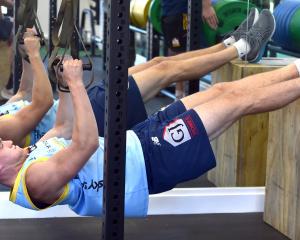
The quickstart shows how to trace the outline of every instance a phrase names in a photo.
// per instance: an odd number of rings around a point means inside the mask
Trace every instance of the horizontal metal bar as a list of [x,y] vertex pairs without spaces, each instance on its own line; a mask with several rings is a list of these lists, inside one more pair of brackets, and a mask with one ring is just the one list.
[[131,25],[129,27],[131,31],[132,31],[146,35],[147,33],[147,31],[136,27]]
[[[132,25],[129,26],[129,27],[131,31],[139,33],[145,35],[147,35],[147,31],[143,29],[141,29]],[[157,33],[157,38],[158,36],[159,40],[164,40],[164,37],[160,34]]]
[[159,92],[162,94],[163,94],[163,95],[175,100],[176,98],[175,94],[174,94],[167,90],[163,89]]
[[272,43],[269,43],[268,45],[268,49],[272,51],[276,51],[275,52],[284,54],[295,57],[300,58],[300,53],[294,52],[284,49],[279,46],[272,45]]

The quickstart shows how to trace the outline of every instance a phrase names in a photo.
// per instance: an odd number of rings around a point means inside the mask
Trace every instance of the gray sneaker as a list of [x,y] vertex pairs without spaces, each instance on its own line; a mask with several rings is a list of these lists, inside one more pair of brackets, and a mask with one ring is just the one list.
[[259,17],[259,13],[258,9],[257,9],[253,7],[253,8],[250,9],[248,17],[243,21],[235,31],[230,34],[230,36],[233,36],[236,42],[237,41],[241,38],[241,35],[249,31],[249,30],[257,21]]
[[260,13],[259,18],[257,21],[248,32],[241,35],[241,38],[245,39],[249,44],[250,46],[250,52],[241,59],[246,60],[251,63],[255,63],[261,60],[262,57],[265,50],[266,45],[273,35],[275,31],[276,26],[275,19],[271,12],[269,10],[265,9]]

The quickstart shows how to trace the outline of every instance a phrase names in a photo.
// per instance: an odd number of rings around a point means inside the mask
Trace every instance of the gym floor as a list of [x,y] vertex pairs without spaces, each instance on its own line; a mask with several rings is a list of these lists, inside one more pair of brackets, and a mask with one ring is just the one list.
[[[253,214],[226,214],[204,215],[157,216],[154,216],[142,219],[127,219],[125,222],[125,239],[136,240],[168,240],[194,240],[198,239],[213,240],[219,239],[238,240],[242,239],[245,240],[284,240],[288,239],[262,221],[262,213],[255,213]],[[77,240],[81,239],[88,240],[101,239],[102,225],[101,219],[97,218],[56,218],[52,219],[33,219],[11,220],[1,220],[0,225],[1,239],[4,240],[53,240],[68,239]]]
[[[250,240],[280,240],[289,239],[270,226],[263,222],[263,213],[252,213],[250,214],[215,214],[193,215],[152,216],[141,219],[125,219],[125,239],[136,240],[134,239],[153,240],[165,240],[169,239],[176,240],[190,240],[203,239],[207,240],[224,239],[233,240],[237,239]],[[89,240],[101,238],[101,230],[102,222],[100,218],[83,217],[85,218],[63,218],[41,219],[28,219],[0,220],[0,226],[1,240],[38,240],[81,239]],[[169,98],[160,95],[147,103],[146,106],[148,114],[152,113],[173,101]],[[178,187],[215,187],[212,183],[207,180],[206,175],[199,178],[179,185]],[[102,74],[101,68],[102,64],[98,57],[94,59],[95,67],[95,76]],[[9,190],[0,185],[0,191]]]

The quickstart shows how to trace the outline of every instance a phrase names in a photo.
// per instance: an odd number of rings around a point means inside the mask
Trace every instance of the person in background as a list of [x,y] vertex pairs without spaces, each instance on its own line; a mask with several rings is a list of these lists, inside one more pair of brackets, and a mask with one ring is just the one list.
[[[0,0],[0,39],[2,47],[7,48],[9,48],[4,51],[8,50],[9,52],[9,63],[11,63],[12,63],[13,55],[12,47],[13,37],[13,23],[11,18],[9,17],[4,16],[2,12],[2,6],[11,9],[13,8],[14,4],[13,0]],[[2,99],[6,100],[10,98],[13,94],[12,78],[12,74],[10,74],[9,78],[2,83],[1,82],[0,94]],[[10,67],[11,64],[8,64],[10,65],[6,67]]]
[[[161,0],[162,14],[162,29],[165,42],[168,49],[168,56],[172,56],[181,53],[186,52],[187,33],[188,15],[187,17],[188,7],[188,0]],[[216,29],[218,26],[218,19],[212,4],[211,0],[198,0],[202,2],[202,16],[203,22],[207,23],[212,29]],[[176,83],[175,94],[176,98],[179,99],[184,96],[184,83],[182,82],[180,83]]]

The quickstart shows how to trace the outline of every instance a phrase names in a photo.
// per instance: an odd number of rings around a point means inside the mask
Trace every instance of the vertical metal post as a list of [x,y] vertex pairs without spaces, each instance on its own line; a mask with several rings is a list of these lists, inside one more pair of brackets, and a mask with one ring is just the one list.
[[[75,44],[74,43],[75,49],[75,51],[73,51],[72,56],[75,59],[79,59],[79,50],[80,52],[79,46],[80,46],[79,42],[79,38],[77,34],[75,28],[73,34],[72,38]],[[79,28],[79,19],[80,5],[80,1],[78,0],[72,0],[74,1],[78,1],[78,7],[76,15],[77,15],[76,18],[76,26],[78,30]]]
[[[13,66],[13,87],[14,93],[16,93],[19,87],[20,82],[19,81],[21,77],[22,71],[22,62],[21,57],[17,49],[16,49],[14,57]],[[14,3],[14,32],[16,35],[19,25],[19,24],[17,20],[17,11],[20,4],[20,0],[15,0]],[[17,41],[17,39],[14,40]]]
[[85,9],[82,11],[81,18],[81,22],[80,27],[82,31],[82,35],[84,32],[84,30],[87,16],[89,18],[91,29],[91,44],[90,42],[91,54],[93,56],[95,56],[95,22],[96,22],[95,19],[93,12],[91,9]]
[[159,56],[159,52],[160,48],[159,43],[159,38],[158,34],[154,29],[152,24],[149,20],[147,23],[147,60],[153,59],[154,57]]
[[129,67],[134,66],[134,65],[136,58],[135,40],[135,35],[134,31],[130,31],[130,37],[129,52]]
[[128,63],[129,53],[128,49],[129,43],[129,0],[109,0],[107,7],[107,54],[106,59],[107,65],[105,86],[106,84],[105,99],[105,126],[104,137],[105,141],[104,154],[104,177],[103,200],[103,232],[102,239],[111,240],[119,240],[124,239],[124,202],[125,182],[126,138],[126,105],[128,81]]
[[[91,11],[91,17],[90,15],[91,21],[91,29],[92,27],[91,33],[92,31],[91,36],[92,34],[91,41],[91,55],[94,56],[96,55],[96,48],[95,35],[96,37],[95,28],[95,22],[97,22],[93,14],[92,13]],[[98,19],[99,21],[99,16]],[[98,4],[99,6],[99,3]]]
[[94,11],[95,15],[94,13],[94,20],[95,20],[97,25],[101,24],[100,23],[100,1],[102,0],[92,0],[93,3],[94,1],[95,5],[94,6],[90,5],[90,9]]
[[106,70],[106,59],[107,51],[106,53],[107,49],[107,35],[106,35],[108,27],[107,24],[107,17],[108,19],[107,12],[107,5],[106,1],[108,0],[104,0],[104,6],[103,23],[103,51],[102,49],[103,53],[103,70]]
[[55,20],[56,22],[57,10],[57,0],[49,0],[49,36],[49,47],[48,52],[49,50],[49,55],[50,57],[54,47],[51,38],[52,40],[52,33],[54,26]]
[[[54,25],[56,21],[57,15],[57,0],[49,0],[49,31],[48,36],[49,42],[48,46],[49,46],[48,52],[50,57],[54,48],[54,46],[52,40],[52,32],[54,28]],[[50,81],[53,90],[55,93],[56,88],[56,84],[54,82]]]
[[[198,0],[188,0],[188,22],[187,43],[187,51],[190,51],[195,50],[200,48],[200,38],[202,22],[201,14],[202,12],[202,1]],[[189,87],[188,94],[191,94],[199,91],[199,80],[194,80],[189,82]]]

